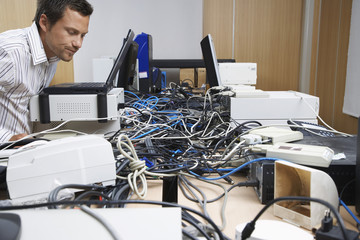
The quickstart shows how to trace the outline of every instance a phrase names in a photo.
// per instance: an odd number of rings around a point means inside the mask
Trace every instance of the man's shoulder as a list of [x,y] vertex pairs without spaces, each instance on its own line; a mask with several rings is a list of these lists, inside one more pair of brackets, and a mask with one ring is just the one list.
[[4,51],[10,51],[14,49],[20,49],[18,48],[27,49],[29,48],[29,46],[27,38],[27,33],[29,30],[29,28],[26,28],[22,29],[18,29],[10,30],[0,33],[0,48]]

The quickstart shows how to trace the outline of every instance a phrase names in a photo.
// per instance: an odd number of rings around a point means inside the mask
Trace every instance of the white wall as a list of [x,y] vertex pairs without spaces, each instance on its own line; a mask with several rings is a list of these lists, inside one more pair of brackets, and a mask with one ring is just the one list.
[[360,117],[360,45],[359,47],[360,39],[360,0],[354,0],[352,6],[352,11],[350,33],[347,69],[345,93],[343,111],[345,113],[355,117]]
[[202,0],[95,0],[88,0],[94,6],[94,12],[90,19],[89,32],[85,38],[83,45],[79,52],[74,57],[74,74],[75,82],[92,81],[92,59],[104,56],[117,56],[122,44],[122,41],[130,28],[134,31],[136,35],[143,32],[152,35],[153,43],[153,55],[154,59],[202,59],[200,44],[202,37]]

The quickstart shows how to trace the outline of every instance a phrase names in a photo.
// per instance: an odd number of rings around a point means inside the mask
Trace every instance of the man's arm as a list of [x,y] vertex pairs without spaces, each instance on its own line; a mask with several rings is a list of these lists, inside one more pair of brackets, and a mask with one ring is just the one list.
[[10,130],[6,129],[7,114],[7,110],[6,105],[7,107],[6,95],[8,91],[8,86],[12,84],[15,81],[14,76],[14,63],[11,58],[7,53],[7,52],[0,47],[0,142],[15,141],[20,139],[27,135],[22,133],[14,135]]

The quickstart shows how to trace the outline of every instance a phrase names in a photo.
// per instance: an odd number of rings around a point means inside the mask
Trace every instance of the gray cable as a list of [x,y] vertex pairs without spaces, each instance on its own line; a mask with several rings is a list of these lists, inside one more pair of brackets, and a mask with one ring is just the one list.
[[117,232],[112,226],[112,225],[107,222],[105,218],[104,218],[100,215],[85,205],[81,205],[80,208],[81,210],[94,218],[105,227],[108,232],[110,233],[114,240],[122,240],[123,238],[119,236]]

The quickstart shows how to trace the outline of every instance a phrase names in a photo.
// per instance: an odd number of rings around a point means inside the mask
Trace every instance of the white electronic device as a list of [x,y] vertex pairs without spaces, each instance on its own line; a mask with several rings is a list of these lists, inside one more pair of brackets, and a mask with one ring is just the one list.
[[312,166],[325,167],[329,167],[334,155],[334,151],[328,147],[324,146],[307,145],[303,144],[285,143],[278,142],[273,145],[267,144],[258,144],[250,147],[252,151],[266,153],[266,157],[272,158],[276,158],[289,161],[295,163],[303,165]]
[[[101,183],[105,186],[115,184],[116,174],[116,170],[115,161],[111,144],[103,138],[96,135],[82,135],[84,136],[69,137],[51,141],[42,145],[33,145],[30,147],[25,147],[9,156],[7,167],[7,174],[6,179],[10,198],[21,202],[45,198],[46,199],[50,191],[60,185],[67,184],[90,184]],[[73,192],[77,190],[72,189]]]
[[[50,121],[64,121],[74,119],[94,119],[98,117],[98,113],[97,94],[49,94],[49,101]],[[107,115],[109,118],[109,120],[114,120],[118,113],[119,105],[124,103],[124,88],[113,88],[107,95]],[[30,99],[30,117],[31,121],[35,122],[39,122],[41,116],[39,104],[39,94]]]
[[[248,239],[249,240],[286,240],[290,239],[295,240],[313,240],[314,238],[312,234],[300,228],[285,222],[278,221],[272,220],[258,220],[254,231]],[[236,226],[235,240],[242,240],[242,232],[247,223],[243,223]]]
[[109,74],[110,73],[115,61],[115,58],[113,57],[107,56],[103,56],[99,58],[94,58],[92,59],[93,77],[93,81],[96,82],[104,82],[104,79],[108,79],[107,78]]
[[[55,240],[73,240],[86,239],[113,240],[114,238],[100,222],[92,216],[79,209],[27,209],[25,210],[15,210],[7,212],[18,214],[21,219],[21,232],[19,240],[33,239],[40,240],[46,240],[50,239]],[[150,207],[146,208],[134,207],[129,208],[90,208],[94,213],[107,223],[119,238],[125,240],[129,239],[134,240],[154,239],[161,240],[182,240],[181,215],[181,209],[169,207],[164,208]]]
[[219,71],[222,84],[222,85],[226,86],[239,85],[256,85],[257,75],[257,64],[255,63],[242,63],[239,62],[235,63],[219,63]]
[[247,92],[243,97],[232,97],[230,101],[230,117],[240,123],[256,120],[257,121],[264,125],[286,124],[289,119],[313,123],[317,124],[317,118],[319,111],[319,98],[308,94],[292,91],[265,91],[268,95],[268,97],[261,96],[259,97],[255,94],[251,96],[251,92]]
[[37,95],[31,98],[29,107],[30,111],[30,119],[33,123],[33,132],[39,132],[51,128],[56,127],[64,121],[73,120],[65,125],[62,129],[71,129],[91,134],[94,133],[106,133],[119,130],[120,129],[119,110],[120,106],[124,103],[124,88],[114,88],[106,95],[106,109],[101,110],[106,113],[108,118],[107,121],[99,122],[97,120],[99,112],[98,99],[96,94],[49,94],[49,108],[47,113],[50,123],[43,123],[41,120],[41,115],[39,95]]
[[274,127],[268,127],[251,130],[249,134],[260,135],[263,141],[270,140],[272,144],[279,142],[291,142],[304,139],[303,138],[303,136],[302,132],[298,131],[294,131],[290,129],[286,128]]

